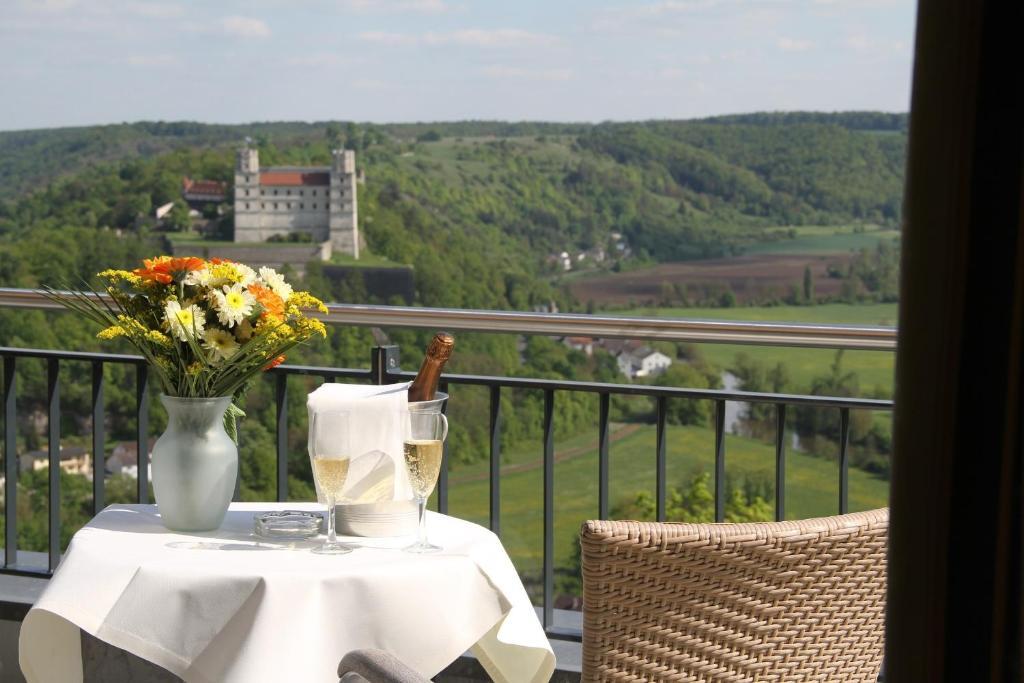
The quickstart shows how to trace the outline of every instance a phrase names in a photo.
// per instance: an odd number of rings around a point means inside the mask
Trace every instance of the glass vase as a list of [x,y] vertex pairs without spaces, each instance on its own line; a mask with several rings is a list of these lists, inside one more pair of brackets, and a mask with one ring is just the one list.
[[[238,472],[238,454],[236,445],[228,435],[223,424],[224,415],[231,402],[231,397],[204,398],[183,398],[160,395],[168,416],[167,428],[154,445],[152,455],[152,482],[158,510],[164,525],[172,531],[209,531],[220,527],[233,496]],[[145,467],[145,454],[140,454],[138,466]]]

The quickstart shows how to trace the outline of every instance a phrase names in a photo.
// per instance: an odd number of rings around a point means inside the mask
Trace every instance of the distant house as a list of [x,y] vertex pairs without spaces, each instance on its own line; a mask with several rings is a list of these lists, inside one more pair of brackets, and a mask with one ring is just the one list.
[[673,362],[671,358],[662,352],[647,347],[643,347],[631,354],[633,357],[635,370],[633,376],[638,377],[654,376],[660,374],[666,370]]
[[158,221],[162,219],[169,214],[174,205],[174,202],[168,202],[156,208],[155,213],[155,217]]
[[194,180],[186,176],[182,183],[182,196],[192,210],[200,210],[208,204],[220,204],[225,201],[227,184],[221,181],[205,180]]
[[[91,478],[92,474],[92,457],[86,448],[79,446],[68,446],[60,449],[60,468],[71,474],[79,474]],[[22,454],[19,459],[19,471],[39,470],[49,467],[49,450],[39,449]]]
[[589,337],[574,336],[576,337],[565,337],[563,340],[563,344],[569,348],[574,350],[581,351],[588,356],[593,355],[594,343],[594,339]]
[[672,359],[664,353],[644,346],[634,348],[625,348],[617,354],[616,359],[620,372],[630,378],[639,378],[659,375],[672,365]]
[[[123,441],[116,444],[105,464],[105,471],[107,475],[122,475],[138,479],[138,450],[136,441]],[[156,439],[151,437],[148,442],[148,456],[147,461],[151,461],[152,450]]]

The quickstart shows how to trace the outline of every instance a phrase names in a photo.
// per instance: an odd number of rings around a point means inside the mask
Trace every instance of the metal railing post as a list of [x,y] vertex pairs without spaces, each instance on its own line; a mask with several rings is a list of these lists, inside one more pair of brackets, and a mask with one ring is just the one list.
[[374,346],[371,353],[371,372],[372,382],[379,385],[391,383],[392,376],[400,371],[400,348],[396,345]]
[[48,449],[48,540],[48,550],[49,570],[54,572],[60,560],[60,499],[61,449],[60,428],[61,416],[60,405],[59,358],[49,358],[47,365],[47,383],[48,423],[47,427]]
[[16,358],[12,356],[4,356],[4,428],[5,520],[5,567],[14,567],[17,563],[17,482],[19,473],[16,438],[17,434],[16,389]]

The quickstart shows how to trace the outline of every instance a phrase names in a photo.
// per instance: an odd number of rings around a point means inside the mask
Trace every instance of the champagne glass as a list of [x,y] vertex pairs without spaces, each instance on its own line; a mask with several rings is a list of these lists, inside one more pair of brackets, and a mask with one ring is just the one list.
[[335,511],[347,478],[351,456],[350,443],[350,414],[342,411],[313,412],[311,427],[311,456],[315,481],[326,501],[328,526],[327,539],[323,544],[311,551],[318,554],[343,554],[352,552],[352,547],[337,541],[335,527]]
[[404,459],[411,487],[418,506],[419,522],[418,540],[404,550],[413,553],[430,553],[442,550],[440,546],[429,543],[426,530],[426,503],[436,484],[442,463],[443,451],[443,441],[447,434],[447,421],[445,416],[438,412],[422,412],[412,407],[409,412],[410,418],[410,437],[404,440]]

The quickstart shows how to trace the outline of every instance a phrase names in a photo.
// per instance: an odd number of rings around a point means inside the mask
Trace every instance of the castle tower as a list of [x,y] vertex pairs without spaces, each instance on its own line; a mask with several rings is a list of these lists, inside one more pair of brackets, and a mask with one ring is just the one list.
[[359,258],[359,244],[356,187],[355,152],[350,150],[333,150],[330,174],[329,234],[332,248]]
[[234,188],[235,242],[259,241],[263,238],[260,232],[260,171],[258,150],[249,146],[248,142],[237,152]]

